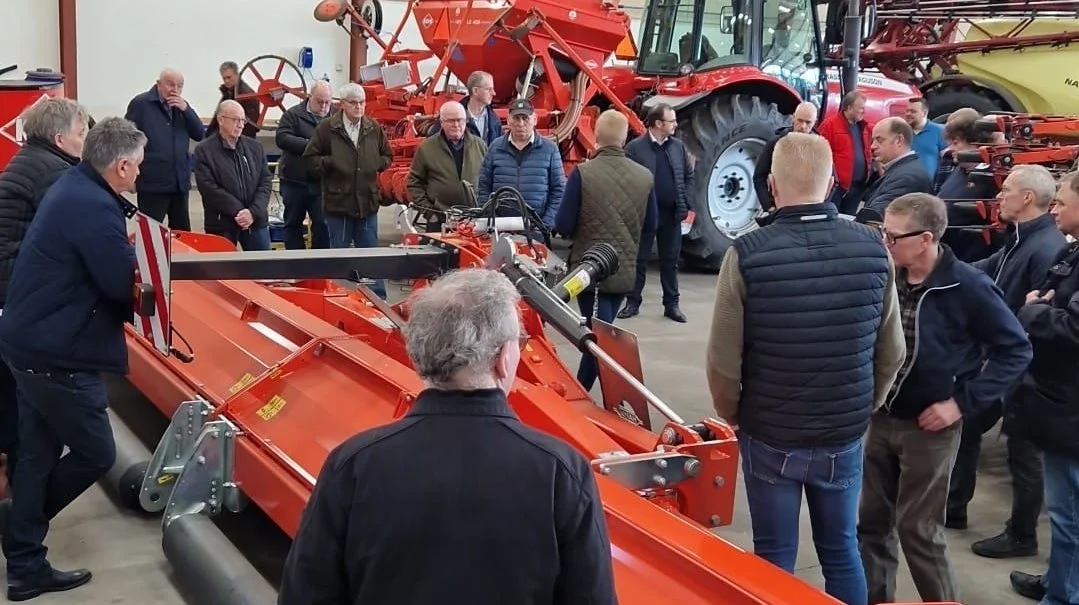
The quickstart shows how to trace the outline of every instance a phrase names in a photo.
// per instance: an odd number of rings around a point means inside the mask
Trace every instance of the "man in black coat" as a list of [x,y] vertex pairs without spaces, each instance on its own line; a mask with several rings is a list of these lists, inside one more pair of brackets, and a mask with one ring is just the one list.
[[[261,111],[259,100],[252,95],[257,92],[239,78],[239,66],[234,61],[226,61],[218,68],[223,83],[218,87],[221,95],[219,103],[228,100],[237,100],[243,108],[246,118],[246,122],[243,129],[243,136],[254,137],[262,129],[257,125]],[[215,117],[208,125],[206,131],[207,136],[217,131],[219,126]],[[242,95],[246,97],[241,100],[236,99]]]
[[[79,161],[87,133],[89,116],[84,107],[69,99],[46,99],[32,106],[23,116],[27,140],[22,149],[14,156],[0,176],[0,314],[2,312],[11,275],[20,246],[40,203],[46,192],[60,176]],[[0,481],[6,480],[9,485],[15,469],[18,432],[16,389],[13,376],[6,364],[0,363],[0,453],[6,456],[5,477],[0,477]],[[0,485],[0,498],[5,490]]]
[[[1014,168],[1004,182],[999,197],[1000,217],[1010,225],[1005,246],[989,257],[972,264],[991,277],[1002,290],[1009,308],[1015,314],[1023,307],[1027,293],[1039,287],[1059,252],[1067,243],[1048,211],[1057,189],[1055,178],[1045,167],[1036,165],[1021,165]],[[1036,555],[1038,550],[1036,526],[1042,507],[1044,490],[1039,453],[1032,444],[1017,436],[1007,438],[1007,461],[1012,480],[1013,497],[1010,517],[1003,533],[971,544],[973,552],[979,556],[1001,558]],[[965,419],[958,452],[951,477],[946,526],[955,529],[966,529],[967,507],[974,494],[982,435],[996,425],[1011,398],[1011,394],[1002,402],[998,402],[976,417]]]
[[626,297],[626,303],[616,317],[625,319],[638,315],[642,304],[648,260],[651,255],[653,241],[657,246],[659,254],[664,317],[683,324],[688,320],[679,307],[678,262],[681,251],[681,224],[692,206],[695,184],[692,163],[683,143],[673,136],[678,125],[675,110],[669,105],[660,103],[648,110],[645,120],[647,131],[626,146],[626,156],[647,168],[653,173],[658,210],[657,230],[642,234],[636,267],[637,273],[633,289]]
[[242,135],[245,118],[242,107],[237,101],[229,100],[219,104],[215,117],[221,125],[219,131],[201,142],[195,149],[195,178],[205,211],[205,233],[219,235],[240,244],[244,251],[269,250],[271,246],[268,225],[268,206],[271,189],[271,178],[262,146],[252,138]]
[[285,208],[284,213],[285,249],[306,249],[303,233],[303,224],[306,217],[310,217],[311,247],[317,249],[329,248],[327,228],[324,220],[319,176],[309,170],[301,158],[318,125],[330,115],[332,92],[330,83],[324,80],[317,80],[311,88],[307,100],[287,110],[279,121],[274,141],[282,153],[278,167],[279,185]]
[[774,150],[778,141],[790,132],[811,133],[816,124],[819,111],[814,103],[806,101],[799,104],[792,115],[792,125],[776,131],[776,137],[768,141],[758,158],[753,177],[754,189],[759,201],[761,208],[764,212],[770,212],[776,205],[768,183],[772,168]]
[[522,423],[506,398],[513,385],[525,338],[518,315],[519,293],[503,274],[485,269],[467,269],[449,273],[416,293],[411,302],[405,336],[408,355],[425,386],[403,419],[359,434],[329,452],[287,557],[278,600],[279,605],[324,605],[414,603],[537,605],[615,605],[611,550],[603,508],[589,461],[565,442]]
[[857,221],[878,223],[882,221],[886,209],[893,200],[903,195],[914,193],[932,193],[933,180],[912,148],[914,133],[912,127],[903,119],[896,116],[884,119],[877,123],[872,132],[871,150],[879,167],[875,175],[871,177],[866,191],[863,197],[863,205],[858,210]]

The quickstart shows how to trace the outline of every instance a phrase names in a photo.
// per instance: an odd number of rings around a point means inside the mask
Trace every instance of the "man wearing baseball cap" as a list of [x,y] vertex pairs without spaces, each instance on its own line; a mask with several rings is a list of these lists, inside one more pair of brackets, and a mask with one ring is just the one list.
[[[485,204],[492,193],[502,187],[511,187],[519,191],[525,201],[541,218],[547,230],[553,229],[555,219],[564,191],[566,178],[559,149],[553,142],[535,133],[536,118],[533,106],[527,99],[516,99],[510,103],[508,120],[509,132],[491,143],[480,171],[477,193],[479,204]],[[513,215],[508,211],[501,211],[500,216]]]

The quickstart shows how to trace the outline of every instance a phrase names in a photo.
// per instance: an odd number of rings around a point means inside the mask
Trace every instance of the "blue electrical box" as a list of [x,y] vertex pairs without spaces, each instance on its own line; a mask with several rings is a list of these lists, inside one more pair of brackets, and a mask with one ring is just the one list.
[[313,49],[310,47],[304,47],[300,49],[298,62],[301,69],[311,69],[313,66]]

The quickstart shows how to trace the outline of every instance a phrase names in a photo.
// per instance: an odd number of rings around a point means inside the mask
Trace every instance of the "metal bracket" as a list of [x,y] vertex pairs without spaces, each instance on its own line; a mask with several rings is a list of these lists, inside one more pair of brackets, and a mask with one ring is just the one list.
[[172,520],[185,515],[196,514],[216,515],[224,509],[238,513],[247,505],[247,500],[234,480],[235,439],[242,434],[230,421],[221,419],[206,423],[196,440],[193,452],[177,478],[165,510],[163,523],[166,528]]
[[700,472],[701,462],[695,457],[675,452],[650,452],[636,455],[611,457],[592,461],[592,463],[599,473],[609,477],[631,490],[664,489],[694,477]]
[[181,403],[156,448],[144,476],[139,496],[140,505],[145,511],[153,513],[161,512],[169,499],[178,476],[190,458],[198,438],[212,410],[212,406],[206,400],[196,399]]

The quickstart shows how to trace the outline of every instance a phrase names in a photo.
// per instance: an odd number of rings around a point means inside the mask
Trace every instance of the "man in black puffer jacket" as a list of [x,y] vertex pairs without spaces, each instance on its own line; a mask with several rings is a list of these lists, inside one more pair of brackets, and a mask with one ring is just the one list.
[[[24,128],[27,138],[26,144],[14,157],[0,176],[0,314],[4,305],[8,284],[19,248],[42,198],[51,185],[68,169],[78,163],[88,128],[89,117],[84,107],[69,99],[47,99],[31,107],[24,116]],[[13,476],[17,438],[17,406],[14,380],[7,365],[0,363],[0,453],[7,456],[6,470],[8,479]]]

